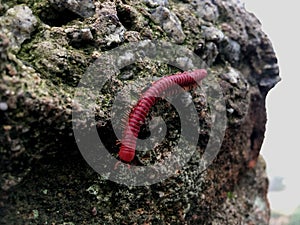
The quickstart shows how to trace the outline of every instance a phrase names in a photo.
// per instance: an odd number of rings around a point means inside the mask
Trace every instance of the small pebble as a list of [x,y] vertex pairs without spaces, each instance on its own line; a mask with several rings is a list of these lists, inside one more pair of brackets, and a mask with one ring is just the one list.
[[125,72],[121,74],[120,79],[125,80],[129,80],[133,78],[134,77],[134,73],[131,71],[125,71]]
[[221,74],[221,78],[222,78],[228,81],[232,84],[237,84],[240,76],[238,72],[232,68],[231,67],[228,73]]
[[150,7],[154,7],[163,6],[167,7],[168,5],[168,0],[144,0],[145,3]]
[[218,43],[222,41],[225,37],[224,33],[220,30],[214,27],[210,27],[202,26],[202,29],[204,33],[204,38],[208,41],[212,41]]
[[233,108],[229,108],[228,110],[227,108],[227,112],[231,114],[235,111],[234,110]]

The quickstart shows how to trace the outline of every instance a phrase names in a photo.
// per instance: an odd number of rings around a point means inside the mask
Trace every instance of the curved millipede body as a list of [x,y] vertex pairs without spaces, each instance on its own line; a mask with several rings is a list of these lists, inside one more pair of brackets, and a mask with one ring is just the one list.
[[122,135],[121,145],[119,153],[119,158],[123,161],[127,162],[131,162],[135,155],[136,142],[141,125],[143,124],[148,113],[150,109],[155,103],[158,98],[155,96],[162,96],[171,95],[178,91],[177,85],[185,89],[185,90],[189,90],[193,87],[197,86],[197,82],[201,81],[203,79],[207,76],[207,71],[204,69],[197,69],[192,71],[188,71],[164,77],[154,82],[141,96],[137,103],[131,111],[126,125]]

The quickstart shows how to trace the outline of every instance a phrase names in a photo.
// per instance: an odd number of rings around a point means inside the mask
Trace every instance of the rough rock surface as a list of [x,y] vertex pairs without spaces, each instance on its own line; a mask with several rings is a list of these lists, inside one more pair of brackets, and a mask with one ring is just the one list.
[[[269,208],[266,196],[268,184],[263,160],[258,156],[264,137],[266,119],[265,100],[267,93],[280,80],[276,57],[270,41],[261,29],[261,25],[254,15],[248,13],[239,0],[198,0],[170,1],[154,0],[67,1],[1,0],[0,5],[0,180],[0,224],[268,224]],[[174,176],[160,183],[142,187],[126,187],[106,180],[91,169],[83,159],[77,148],[73,137],[71,120],[72,100],[76,86],[88,66],[103,53],[125,43],[149,39],[178,43],[195,52],[210,66],[210,76],[216,77],[223,90],[227,108],[228,124],[221,150],[211,166],[201,174],[194,173],[197,162],[205,145],[205,141],[199,141],[197,152],[191,161]],[[134,80],[165,75],[179,70],[152,62],[139,62],[121,72],[121,75],[111,80],[103,91],[97,113],[99,132],[108,147],[116,154],[115,139],[111,140],[113,133],[110,122],[110,109],[115,93]],[[201,120],[205,122],[206,109],[200,106],[199,96],[193,96]],[[209,127],[204,127],[200,140],[206,140]],[[172,152],[171,147],[163,152]]]

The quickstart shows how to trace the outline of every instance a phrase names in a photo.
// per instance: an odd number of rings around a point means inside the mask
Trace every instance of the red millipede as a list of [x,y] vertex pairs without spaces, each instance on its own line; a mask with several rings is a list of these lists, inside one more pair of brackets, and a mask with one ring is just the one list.
[[145,122],[145,119],[150,109],[155,103],[157,99],[156,95],[157,96],[163,96],[163,94],[169,95],[173,94],[172,91],[172,87],[175,91],[175,87],[178,85],[186,90],[188,90],[197,85],[197,83],[203,79],[207,76],[207,71],[204,69],[198,69],[191,71],[185,71],[185,72],[167,76],[160,79],[154,82],[141,96],[137,103],[131,111],[126,125],[122,135],[121,145],[119,153],[119,157],[122,161],[127,162],[131,162],[135,155],[136,142],[141,125]]

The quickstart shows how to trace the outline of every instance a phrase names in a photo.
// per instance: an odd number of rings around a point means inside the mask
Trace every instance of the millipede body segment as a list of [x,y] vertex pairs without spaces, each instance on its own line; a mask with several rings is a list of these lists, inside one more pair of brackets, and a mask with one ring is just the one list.
[[189,90],[198,85],[196,84],[207,76],[207,71],[204,69],[197,69],[192,71],[188,71],[164,77],[154,82],[141,96],[137,103],[131,111],[129,117],[122,135],[121,145],[119,153],[119,157],[122,161],[127,162],[131,162],[135,155],[136,142],[141,125],[145,122],[145,119],[150,109],[155,103],[158,98],[159,97],[171,95],[178,93],[179,88],[175,88],[179,86],[185,90]]

